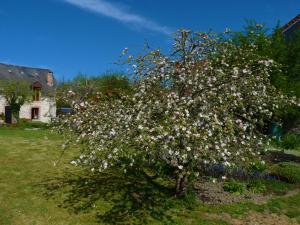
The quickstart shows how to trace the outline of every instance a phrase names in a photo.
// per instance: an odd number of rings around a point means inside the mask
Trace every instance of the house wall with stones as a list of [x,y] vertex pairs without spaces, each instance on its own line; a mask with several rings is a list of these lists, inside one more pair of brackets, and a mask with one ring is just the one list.
[[[51,122],[52,119],[56,117],[56,105],[55,98],[46,97],[42,97],[40,101],[35,101],[27,102],[23,105],[22,106],[20,110],[19,116],[21,119],[25,119],[47,123]],[[5,114],[5,106],[8,106],[7,102],[3,96],[0,96],[0,114]],[[39,113],[38,118],[39,119],[32,119],[32,108],[38,108]]]
[[[31,120],[31,119],[35,121],[39,121],[47,123],[51,122],[51,119],[56,117],[56,107],[55,100],[50,98],[42,98],[41,101],[35,101],[26,103],[21,107],[20,112],[20,118]],[[39,112],[38,119],[32,119],[32,108],[37,108]]]
[[4,114],[5,112],[5,106],[7,105],[6,102],[5,98],[4,97],[0,95],[0,114]]
[[[34,68],[21,66],[12,65],[0,63],[0,81],[5,84],[6,80],[22,80],[28,82],[29,86],[32,90],[33,95],[31,100],[22,105],[18,116],[22,119],[26,119],[35,121],[39,121],[47,123],[51,121],[52,118],[56,117],[56,103],[55,99],[56,89],[56,81],[53,73],[51,70],[47,69]],[[0,114],[5,114],[5,107],[9,106],[6,101],[5,97],[0,95]],[[9,114],[7,114],[7,118],[11,118]]]

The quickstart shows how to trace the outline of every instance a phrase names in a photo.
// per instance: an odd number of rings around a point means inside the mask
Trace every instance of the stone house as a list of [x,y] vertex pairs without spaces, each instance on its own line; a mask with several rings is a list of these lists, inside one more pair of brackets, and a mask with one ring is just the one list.
[[[34,121],[38,121],[47,123],[51,121],[56,115],[56,104],[55,97],[56,85],[56,81],[53,73],[51,70],[45,69],[33,68],[6,64],[0,63],[0,80],[4,81],[14,79],[21,79],[30,83],[30,87],[27,87],[32,89],[33,96],[31,101],[27,101],[23,106],[22,104],[19,115],[21,119],[26,119]],[[10,108],[6,101],[5,97],[0,95],[0,114],[4,115],[6,123],[12,123],[12,118]]]

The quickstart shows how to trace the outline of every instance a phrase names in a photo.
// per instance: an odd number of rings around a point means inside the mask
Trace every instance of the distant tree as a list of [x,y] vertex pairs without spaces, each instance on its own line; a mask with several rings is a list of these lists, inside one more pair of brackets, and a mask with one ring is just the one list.
[[72,92],[76,93],[76,96],[81,100],[86,100],[94,98],[98,94],[96,93],[101,93],[108,97],[117,96],[124,92],[129,92],[131,89],[131,85],[129,80],[123,73],[115,72],[109,72],[96,76],[89,76],[82,74],[75,76],[71,81],[65,82],[59,84],[57,90],[57,107],[71,107],[71,103],[69,98],[66,98],[68,92]]
[[284,35],[280,25],[278,24],[270,33],[270,29],[266,28],[264,24],[260,24],[253,20],[247,20],[243,31],[237,32],[232,32],[232,38],[234,43],[238,45],[253,45],[257,50],[257,54],[270,58],[278,62],[280,66],[280,70],[274,71],[271,75],[271,80],[272,84],[279,88],[283,92],[289,95],[295,95],[300,98],[300,30],[292,35],[287,37]]
[[22,80],[0,80],[0,95],[4,96],[6,100],[8,105],[10,106],[13,118],[15,118],[18,122],[19,118],[19,112],[22,105],[31,98],[33,93],[30,87],[30,83],[26,81]]
[[105,73],[100,76],[92,77],[91,80],[94,84],[97,90],[109,96],[118,95],[122,92],[128,92],[132,89],[131,84],[128,78],[122,73],[106,72],[108,73]]
[[[271,83],[287,95],[300,97],[300,30],[294,32],[292,35],[286,36],[283,32],[279,24],[272,30],[268,29],[262,24],[260,24],[253,20],[248,20],[243,31],[232,33],[233,41],[237,46],[250,45],[255,46],[259,55],[272,59],[278,63],[279,69],[271,72],[270,77]],[[282,120],[284,131],[287,131],[299,122],[300,122],[300,110],[298,106],[291,106],[287,109],[276,112],[276,120]]]
[[300,30],[297,32],[295,32],[294,36],[289,39],[285,39],[286,46],[286,50],[282,55],[282,60],[279,62],[285,65],[286,65],[286,72],[288,79],[288,83],[287,87],[289,91],[299,97],[300,97]]

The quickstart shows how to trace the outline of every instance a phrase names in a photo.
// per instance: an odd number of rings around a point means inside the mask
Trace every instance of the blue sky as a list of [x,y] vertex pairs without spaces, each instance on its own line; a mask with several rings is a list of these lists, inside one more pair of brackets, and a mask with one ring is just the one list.
[[212,0],[208,1],[196,0],[75,0],[0,0],[0,62],[27,66],[47,68],[53,70],[59,80],[71,78],[79,73],[97,75],[109,70],[122,70],[118,66],[114,65],[123,49],[127,47],[134,53],[140,52],[143,48],[145,42],[149,43],[151,47],[158,47],[167,51],[171,45],[171,33],[180,28],[188,28],[199,31],[206,31],[210,29],[217,31],[223,31],[227,27],[233,30],[240,30],[245,24],[245,19],[255,19],[261,23],[265,23],[271,28],[280,20],[284,24],[300,13],[300,0],[294,0]]

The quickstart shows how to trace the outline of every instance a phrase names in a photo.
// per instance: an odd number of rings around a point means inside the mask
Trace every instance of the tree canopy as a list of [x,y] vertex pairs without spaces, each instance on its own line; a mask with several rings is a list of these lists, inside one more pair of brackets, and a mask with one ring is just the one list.
[[130,91],[131,85],[129,80],[123,73],[115,72],[110,72],[95,76],[88,76],[83,74],[79,74],[69,81],[59,83],[57,90],[57,96],[56,94],[57,102],[57,107],[70,107],[71,105],[70,99],[65,98],[68,92],[76,92],[78,97],[82,100],[85,99],[89,99],[93,98],[100,92],[110,97],[119,95],[121,93]]
[[21,79],[17,79],[15,80],[0,80],[0,95],[4,96],[8,104],[11,108],[11,110],[16,119],[18,119],[18,115],[21,107],[25,102],[29,100],[30,97],[32,97],[32,90],[30,87],[30,83]]

